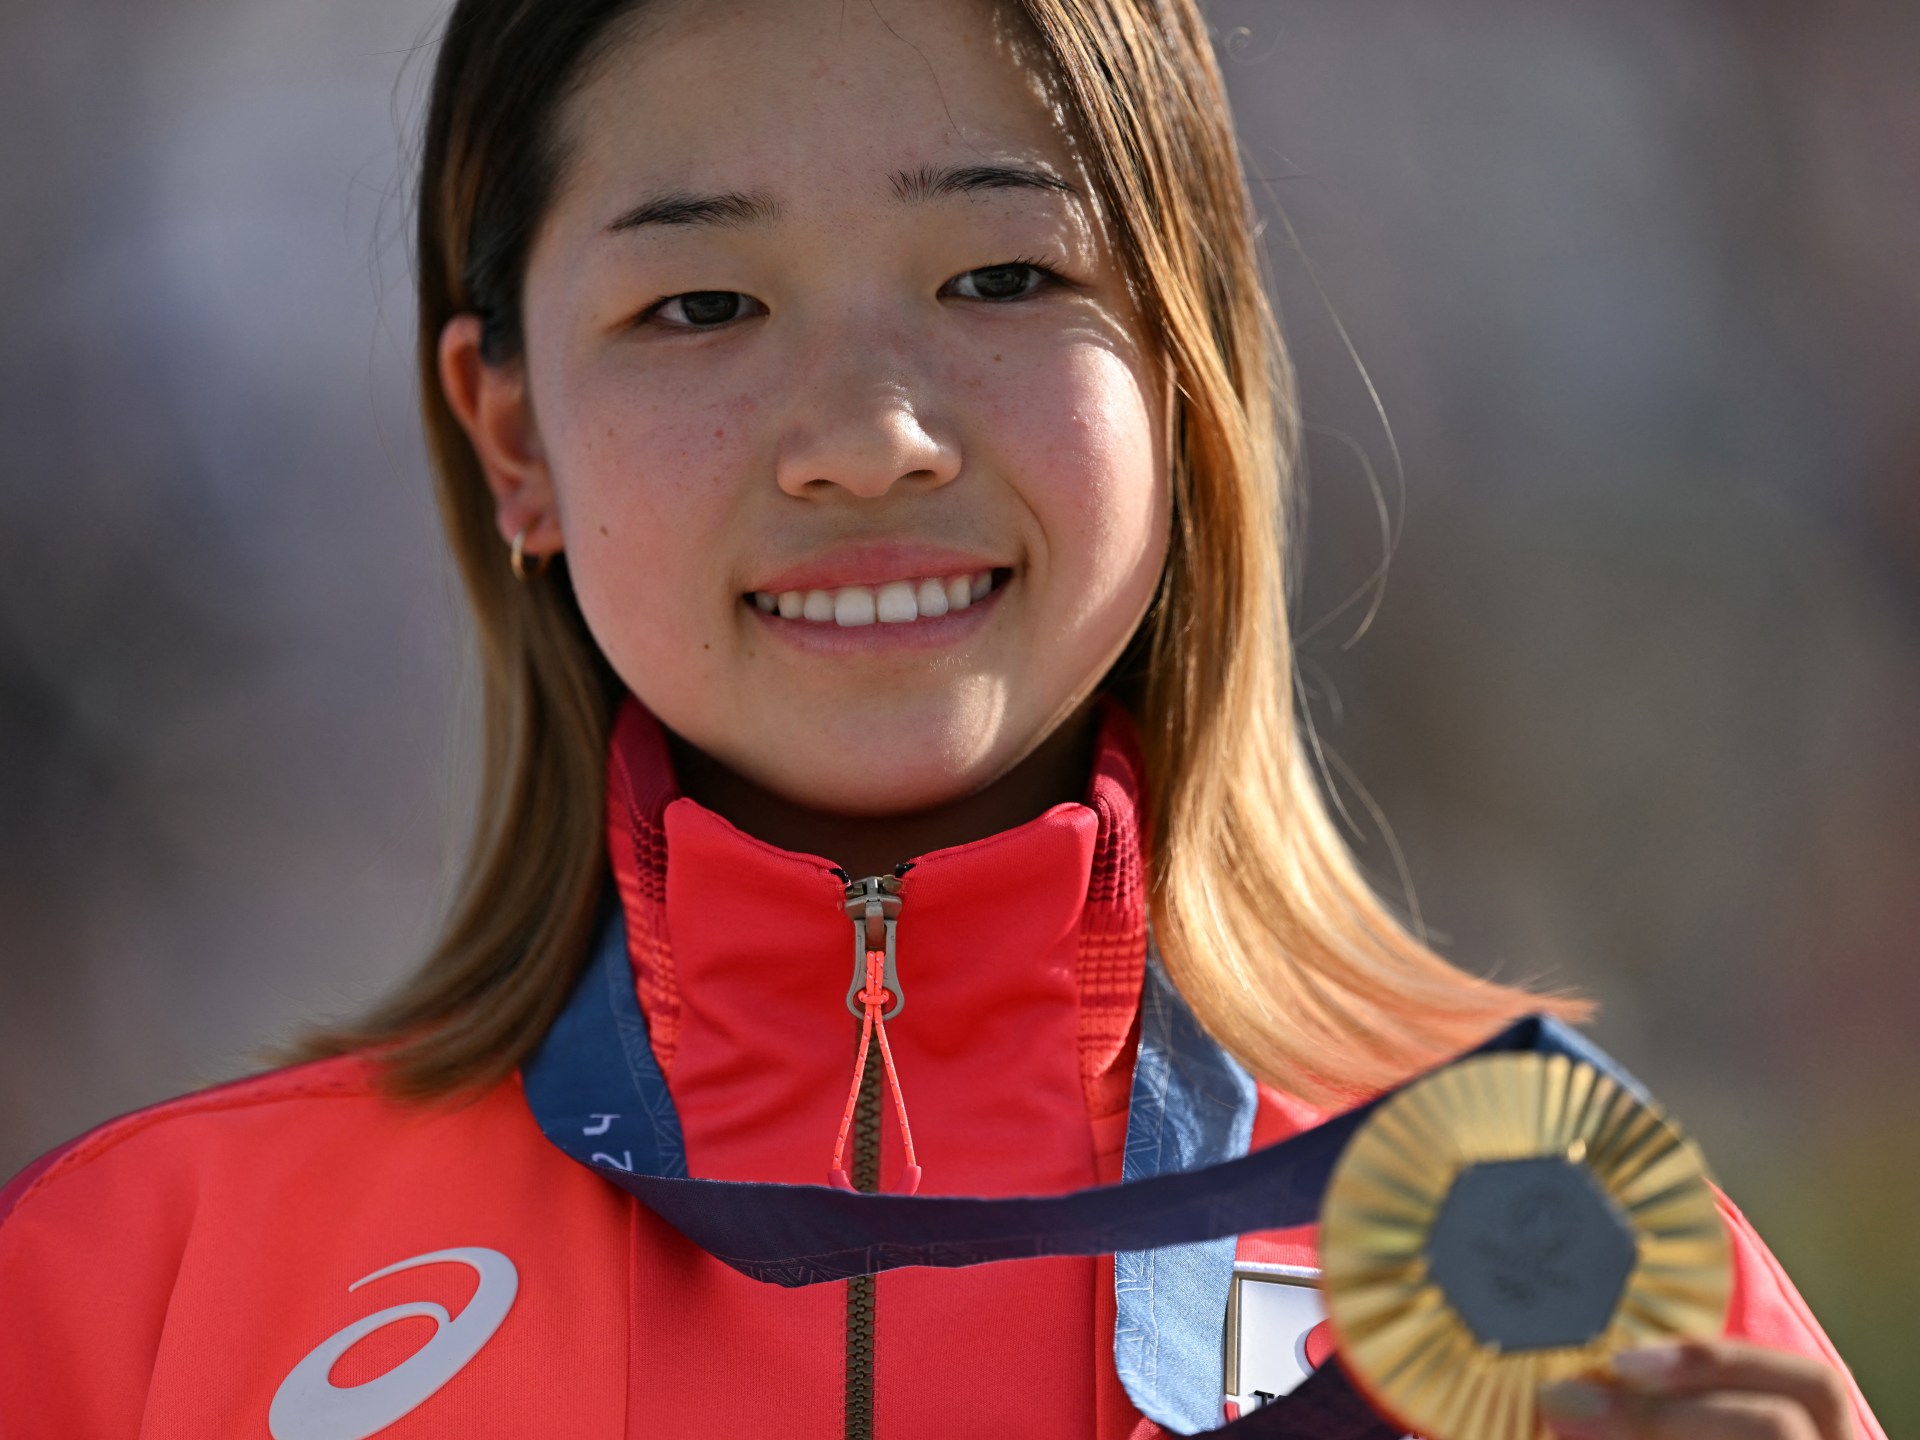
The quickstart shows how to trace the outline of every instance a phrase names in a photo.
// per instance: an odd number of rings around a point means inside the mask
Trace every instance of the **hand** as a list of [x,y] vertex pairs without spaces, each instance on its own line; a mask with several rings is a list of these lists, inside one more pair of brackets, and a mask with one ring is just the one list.
[[1804,1356],[1729,1340],[1651,1347],[1615,1355],[1610,1375],[1544,1387],[1540,1394],[1541,1413],[1555,1433],[1569,1440],[1854,1440],[1855,1434],[1847,1391],[1837,1371]]

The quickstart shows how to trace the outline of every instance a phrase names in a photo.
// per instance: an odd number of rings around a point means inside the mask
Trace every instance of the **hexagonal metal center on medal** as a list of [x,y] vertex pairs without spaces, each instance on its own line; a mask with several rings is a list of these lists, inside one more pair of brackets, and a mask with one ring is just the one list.
[[1462,1169],[1446,1194],[1426,1240],[1427,1272],[1456,1314],[1484,1347],[1509,1352],[1582,1346],[1598,1338],[1609,1326],[1638,1255],[1634,1227],[1583,1164],[1557,1155],[1471,1164]]

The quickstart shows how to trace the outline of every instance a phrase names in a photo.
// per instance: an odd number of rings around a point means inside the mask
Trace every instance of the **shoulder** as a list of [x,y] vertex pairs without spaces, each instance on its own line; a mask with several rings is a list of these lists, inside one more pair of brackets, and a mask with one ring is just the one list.
[[1716,1188],[1718,1206],[1732,1246],[1733,1284],[1726,1334],[1774,1349],[1796,1352],[1829,1365],[1845,1377],[1859,1435],[1868,1440],[1884,1440],[1884,1433],[1843,1360],[1784,1268],[1734,1202]]
[[30,1436],[61,1434],[130,1434],[139,1432],[154,1361],[191,1254],[218,1257],[242,1244],[251,1222],[236,1199],[251,1173],[264,1204],[286,1189],[289,1146],[261,1143],[268,1129],[311,1136],[324,1116],[365,1110],[377,1103],[373,1071],[364,1061],[342,1059],[273,1072],[155,1105],[105,1123],[29,1165],[0,1192],[0,1430]]
[[138,1273],[153,1272],[158,1285],[169,1266],[191,1243],[290,1226],[304,1217],[320,1224],[341,1202],[373,1185],[411,1195],[485,1161],[508,1171],[538,1169],[541,1144],[516,1075],[485,1089],[442,1099],[408,1102],[389,1096],[373,1059],[357,1054],[275,1070],[180,1097],[111,1120],[37,1160],[0,1190],[0,1285],[7,1285],[57,1252],[81,1249],[95,1257],[120,1249]]
[[393,1235],[409,1217],[458,1225],[485,1213],[517,1220],[575,1191],[607,1188],[544,1141],[528,1108],[519,1076],[445,1098],[397,1100],[384,1089],[376,1061],[358,1054],[276,1070],[174,1099],[109,1121],[28,1166],[0,1191],[0,1293],[16,1298],[22,1287],[65,1286],[83,1272],[103,1284],[167,1295],[182,1265],[230,1264],[246,1253],[294,1249],[326,1239]]
[[214,1158],[244,1133],[279,1124],[301,1124],[322,1111],[379,1108],[377,1077],[373,1065],[363,1056],[346,1056],[267,1072],[165,1101],[107,1121],[32,1162],[0,1190],[0,1228],[28,1215],[36,1216],[87,1187],[91,1178],[130,1164],[141,1168],[145,1192],[179,1170],[192,1170],[198,1157]]
[[[0,1193],[0,1432],[30,1440],[80,1434],[227,1434],[236,1415],[264,1416],[276,1386],[318,1339],[365,1321],[369,1299],[356,1285],[404,1269],[395,1297],[457,1307],[472,1287],[464,1266],[439,1267],[455,1278],[421,1280],[410,1267],[480,1249],[498,1253],[541,1282],[546,1304],[522,1304],[532,1329],[562,1331],[572,1309],[606,1320],[625,1273],[605,1258],[627,1254],[627,1197],[544,1142],[516,1077],[445,1101],[399,1102],[386,1095],[376,1065],[358,1055],[280,1070],[183,1097],[106,1123],[32,1165]],[[597,1259],[576,1282],[568,1257],[581,1246]]]

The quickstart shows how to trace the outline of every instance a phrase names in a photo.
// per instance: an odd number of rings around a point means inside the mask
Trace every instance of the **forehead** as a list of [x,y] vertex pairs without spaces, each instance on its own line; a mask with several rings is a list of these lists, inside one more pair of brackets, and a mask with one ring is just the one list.
[[560,132],[568,159],[563,193],[648,185],[741,185],[824,198],[869,198],[886,176],[927,164],[1021,161],[1049,166],[1064,177],[1077,172],[1070,135],[1034,36],[1012,6],[985,0],[668,0],[643,6],[608,36],[563,109]]

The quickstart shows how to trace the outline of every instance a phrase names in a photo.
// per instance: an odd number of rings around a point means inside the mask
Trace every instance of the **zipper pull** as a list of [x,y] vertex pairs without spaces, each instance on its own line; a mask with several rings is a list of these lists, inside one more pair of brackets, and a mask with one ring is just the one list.
[[885,956],[882,983],[892,997],[891,1005],[880,1018],[892,1020],[904,1006],[904,995],[898,983],[896,964],[896,930],[901,907],[902,873],[908,867],[902,866],[894,875],[869,877],[846,883],[844,909],[852,923],[854,945],[852,978],[846,997],[847,1007],[855,1018],[863,1018],[864,1008],[857,998],[867,982],[867,959],[869,952],[880,951]]
[[897,1015],[905,1004],[896,973],[896,932],[901,903],[902,878],[911,865],[900,865],[891,876],[876,876],[857,881],[846,878],[845,909],[854,929],[855,968],[845,1002],[853,1015],[863,1021],[853,1080],[840,1126],[828,1179],[836,1188],[855,1190],[845,1166],[846,1145],[859,1101],[872,1041],[877,1037],[888,1086],[892,1093],[905,1154],[900,1193],[915,1194],[923,1174],[915,1153],[904,1100],[885,1029],[885,1021]]

